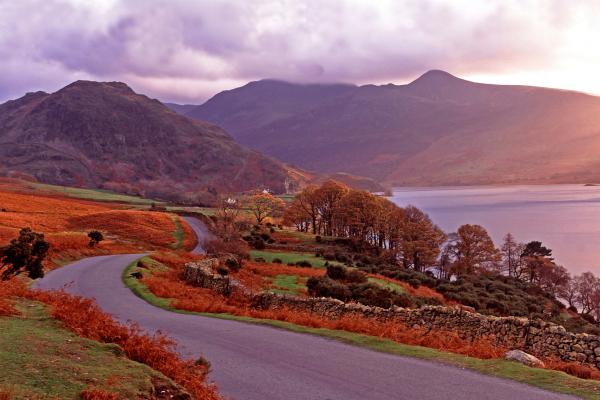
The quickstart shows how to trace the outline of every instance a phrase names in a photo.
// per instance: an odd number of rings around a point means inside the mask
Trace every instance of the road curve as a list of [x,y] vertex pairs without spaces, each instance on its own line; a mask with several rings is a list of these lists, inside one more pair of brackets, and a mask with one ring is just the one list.
[[[574,398],[541,390],[526,385],[428,361],[384,354],[310,335],[300,334],[268,327],[220,319],[175,313],[157,308],[137,297],[122,284],[121,276],[124,268],[143,254],[130,254],[87,258],[53,271],[35,285],[41,289],[58,289],[70,283],[67,292],[95,299],[102,309],[121,321],[134,321],[149,332],[161,331],[176,339],[183,356],[196,358],[202,355],[212,362],[211,377],[225,395],[237,400],[396,400],[400,399],[439,400],[447,399],[468,400],[553,400]],[[189,223],[200,236],[205,232],[196,228],[200,225],[194,220]]]

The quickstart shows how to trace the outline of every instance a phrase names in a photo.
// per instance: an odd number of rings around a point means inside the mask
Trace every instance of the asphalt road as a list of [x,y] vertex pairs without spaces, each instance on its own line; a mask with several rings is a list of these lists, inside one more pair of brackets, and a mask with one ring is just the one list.
[[[42,289],[58,289],[69,283],[68,292],[95,299],[103,309],[121,321],[134,321],[149,332],[161,331],[176,339],[183,356],[196,358],[201,355],[210,360],[212,367],[211,377],[225,395],[237,400],[400,400],[487,400],[549,400],[574,398],[544,391],[522,384],[432,362],[380,353],[310,335],[299,334],[273,328],[213,318],[174,313],[154,307],[134,295],[121,281],[123,269],[143,254],[94,257],[82,260],[51,272],[35,285]],[[199,235],[204,235],[203,226],[194,220],[189,222]]]

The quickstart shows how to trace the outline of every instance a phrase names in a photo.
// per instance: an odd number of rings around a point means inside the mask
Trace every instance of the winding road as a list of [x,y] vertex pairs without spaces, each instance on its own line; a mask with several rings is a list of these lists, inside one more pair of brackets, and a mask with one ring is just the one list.
[[[174,313],[153,306],[134,295],[123,283],[121,278],[124,268],[144,254],[129,254],[87,258],[51,272],[35,285],[41,289],[59,289],[68,284],[67,292],[95,299],[102,309],[121,321],[134,321],[149,332],[161,331],[178,340],[178,350],[186,357],[206,357],[212,364],[211,378],[216,382],[223,394],[237,400],[414,400],[441,400],[446,399],[469,400],[554,400],[575,398],[545,391],[526,385],[432,362],[380,353],[315,336],[290,332],[269,327],[213,318]],[[197,219],[185,218],[200,239],[207,234],[206,228]],[[194,250],[202,252],[201,245]]]

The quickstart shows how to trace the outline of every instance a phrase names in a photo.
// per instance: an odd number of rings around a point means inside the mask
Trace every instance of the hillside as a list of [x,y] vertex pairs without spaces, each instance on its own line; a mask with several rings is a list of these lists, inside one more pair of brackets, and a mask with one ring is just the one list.
[[534,87],[481,84],[460,79],[442,71],[430,71],[408,85],[300,85],[269,80],[249,83],[243,87],[218,94],[204,104],[187,111],[188,116],[213,122],[225,128],[241,143],[298,166],[323,172],[345,172],[370,177],[389,184],[426,185],[503,183],[585,182],[600,180],[600,98],[579,93]]
[[172,111],[158,101],[136,93],[123,83],[77,81],[52,94],[42,92],[30,93],[21,98],[0,105],[0,172],[13,175],[29,175],[42,182],[74,186],[96,187],[151,197],[174,198],[184,193],[202,190],[236,191],[267,187],[276,192],[284,191],[288,173],[287,168],[280,163],[239,145],[220,127],[201,121],[193,121]]

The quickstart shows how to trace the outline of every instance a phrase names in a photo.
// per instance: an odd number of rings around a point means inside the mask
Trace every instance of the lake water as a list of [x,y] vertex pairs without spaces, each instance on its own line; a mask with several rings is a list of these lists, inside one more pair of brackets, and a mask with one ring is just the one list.
[[591,271],[600,276],[600,187],[579,185],[530,185],[526,186],[497,186],[422,188],[395,188],[391,200],[400,206],[414,205],[427,212],[434,222],[446,232],[455,231],[460,225],[468,223],[481,225],[486,228],[498,246],[507,232],[511,232],[520,242],[539,240],[552,250],[556,261],[574,273]]

